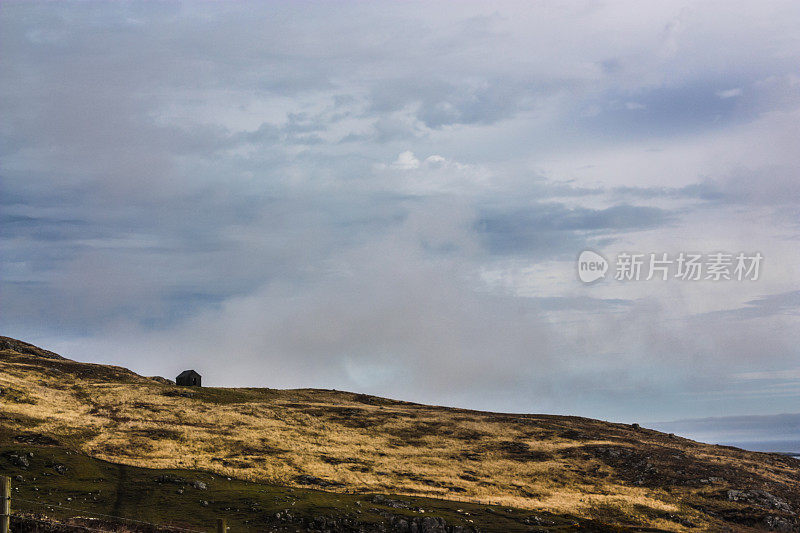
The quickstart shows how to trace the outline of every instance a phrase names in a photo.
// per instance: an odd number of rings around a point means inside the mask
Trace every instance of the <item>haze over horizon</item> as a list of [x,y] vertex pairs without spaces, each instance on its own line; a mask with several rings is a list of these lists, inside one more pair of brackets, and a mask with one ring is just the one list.
[[[740,416],[737,427],[702,428],[710,439],[743,434],[800,440],[800,323],[800,73],[800,4],[660,2],[635,11],[636,2],[575,2],[557,4],[305,3],[4,3],[0,13],[0,181],[0,332],[71,358],[125,366],[141,374],[172,376],[195,367],[208,385],[335,388],[427,403],[509,412],[546,412],[634,422]],[[611,259],[620,253],[760,253],[764,258],[758,280],[654,280],[580,282],[575,259],[587,248]],[[774,425],[750,424],[762,414]]]

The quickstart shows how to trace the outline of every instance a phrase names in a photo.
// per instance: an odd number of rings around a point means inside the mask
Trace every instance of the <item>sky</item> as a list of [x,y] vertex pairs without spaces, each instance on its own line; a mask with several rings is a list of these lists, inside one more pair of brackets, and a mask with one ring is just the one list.
[[[719,418],[787,440],[800,435],[797,413],[800,396],[800,71],[800,5],[795,2],[573,2],[32,3],[3,1],[0,11],[0,316],[2,332],[78,360],[123,365],[145,375],[169,376],[194,367],[208,385],[350,390],[427,403],[500,411],[569,414],[651,424],[682,420],[684,434],[698,430],[697,419]],[[622,253],[676,257],[681,253],[762,254],[758,279],[615,279],[615,259]],[[584,249],[597,252],[611,264],[606,277],[588,285],[578,278],[577,258]],[[743,423],[761,415],[773,425]]]

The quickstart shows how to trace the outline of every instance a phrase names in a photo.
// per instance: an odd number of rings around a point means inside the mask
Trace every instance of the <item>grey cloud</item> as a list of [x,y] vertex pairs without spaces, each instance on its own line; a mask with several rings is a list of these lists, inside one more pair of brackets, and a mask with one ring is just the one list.
[[655,424],[656,429],[688,436],[696,439],[714,443],[725,443],[763,451],[778,452],[782,451],[800,453],[800,412],[774,415],[753,415],[686,419]]
[[744,306],[738,308],[706,313],[706,316],[716,319],[752,319],[763,318],[778,315],[800,315],[800,291],[793,291],[783,293],[768,295],[752,300],[745,302]]
[[[696,81],[694,85],[686,85],[649,88],[626,94],[603,94],[598,100],[599,105],[603,106],[601,113],[591,115],[586,118],[587,126],[592,129],[608,131],[609,126],[613,124],[613,130],[626,137],[635,138],[646,137],[659,137],[708,129],[716,129],[732,123],[745,121],[754,118],[756,111],[752,105],[748,107],[739,99],[720,99],[713,88],[715,84],[712,80],[703,79]],[[726,73],[726,77],[716,83],[731,83],[730,75]],[[587,102],[588,105],[598,105],[598,103]]]
[[627,309],[634,305],[634,301],[629,300],[613,298],[594,298],[586,296],[580,296],[578,297],[534,297],[532,299],[536,306],[544,310],[551,311],[587,311],[607,313]]
[[664,427],[680,427],[687,431],[695,432],[702,430],[725,431],[757,431],[766,433],[779,434],[787,431],[800,434],[800,413],[773,415],[754,415],[719,417],[711,417],[695,419],[687,419],[659,424]]
[[638,230],[656,227],[670,221],[670,215],[660,208],[625,205],[620,205],[604,209],[570,208],[558,203],[543,203],[521,209],[508,209],[501,212],[488,211],[478,221],[476,227],[485,240],[489,248],[496,253],[540,253],[544,251],[555,253],[574,252],[586,246],[587,234],[603,231]]
[[721,179],[703,181],[692,191],[698,193],[701,198],[725,202],[745,204],[766,205],[796,204],[800,203],[800,182],[798,178],[800,174],[800,166],[773,166],[754,170],[746,169],[740,169]]
[[518,87],[510,87],[501,81],[494,86],[483,87],[471,90],[462,88],[458,90],[452,88],[441,95],[439,99],[429,98],[422,102],[418,116],[428,127],[437,128],[448,125],[461,124],[490,124],[515,115],[520,109],[522,104],[521,100],[525,98],[525,91]]
[[[734,23],[710,7],[693,10],[703,31],[688,25],[659,34],[677,15],[668,8],[649,17],[621,17],[611,8],[460,5],[446,9],[395,4],[105,4],[69,3],[49,4],[9,3],[0,12],[2,215],[2,323],[7,332],[36,341],[75,342],[68,356],[104,359],[161,374],[165,353],[176,354],[170,363],[207,365],[218,382],[233,385],[253,378],[253,369],[281,368],[272,385],[334,385],[417,399],[520,410],[593,411],[603,417],[645,409],[694,409],[697,402],[676,398],[722,382],[729,366],[744,372],[767,363],[779,370],[791,361],[796,338],[784,322],[796,297],[745,304],[763,314],[771,329],[734,312],[735,328],[712,316],[687,317],[673,300],[636,294],[589,297],[557,282],[580,248],[628,239],[660,239],[678,226],[688,209],[721,208],[713,222],[736,229],[734,206],[770,206],[783,209],[787,239],[796,226],[796,138],[791,119],[769,129],[777,161],[772,170],[745,160],[736,176],[720,162],[714,174],[690,187],[649,186],[618,188],[548,172],[549,162],[611,147],[625,152],[628,142],[692,141],[701,150],[712,132],[728,132],[756,116],[787,113],[797,103],[792,81],[799,53],[788,29],[776,28],[758,8]],[[490,292],[478,278],[483,270],[508,259],[548,267],[542,293],[529,298]],[[405,151],[442,161],[435,170],[422,164],[410,177],[390,164]],[[231,363],[218,360],[220,341],[232,348]],[[740,96],[721,100],[716,92],[742,86]],[[700,200],[684,211],[672,207],[675,200]],[[793,9],[777,7],[791,23]]]
[[779,207],[784,206],[796,206],[800,201],[800,182],[796,179],[800,172],[800,167],[785,165],[761,167],[753,169],[739,168],[718,178],[704,178],[696,183],[680,187],[615,187],[607,191],[622,198],[645,198],[690,199],[719,204],[732,204]]
[[[468,278],[460,273],[465,265],[459,258],[427,254],[422,243],[452,240],[468,247],[471,238],[460,223],[443,233],[441,226],[428,227],[423,221],[437,219],[444,222],[456,213],[420,205],[400,227],[394,227],[387,236],[337,252],[325,260],[320,273],[299,285],[277,280],[252,293],[228,299],[223,304],[196,315],[170,331],[183,339],[172,354],[179,358],[202,358],[219,379],[232,382],[259,384],[258,378],[241,373],[250,363],[272,364],[292,354],[292,365],[286,365],[282,383],[335,383],[370,390],[383,386],[390,390],[429,394],[431,389],[446,389],[460,382],[472,382],[477,389],[497,389],[522,381],[526,372],[521,370],[527,358],[535,358],[540,366],[547,364],[548,331],[536,315],[517,308],[512,299],[473,292]],[[239,349],[225,362],[210,358],[216,344],[237,337]],[[492,352],[498,358],[489,366],[484,355]]]
[[800,187],[796,178],[800,173],[800,167],[784,165],[750,169],[740,168],[719,178],[706,178],[696,183],[680,187],[615,187],[609,192],[623,197],[646,198],[693,199],[721,204],[734,204],[772,206],[795,205],[800,201]]

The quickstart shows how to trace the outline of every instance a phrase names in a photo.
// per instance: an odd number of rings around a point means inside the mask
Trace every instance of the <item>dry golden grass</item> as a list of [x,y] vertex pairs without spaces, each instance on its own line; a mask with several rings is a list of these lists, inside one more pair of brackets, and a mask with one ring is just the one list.
[[798,472],[778,463],[765,469],[763,456],[708,446],[624,425],[571,417],[507,415],[423,406],[334,391],[247,389],[190,389],[171,386],[119,369],[78,363],[46,360],[4,349],[0,353],[0,388],[21,391],[31,402],[19,402],[0,395],[0,412],[15,430],[49,435],[94,457],[135,466],[202,469],[237,478],[290,485],[301,483],[300,475],[318,477],[326,490],[417,495],[568,513],[591,517],[598,513],[620,513],[630,520],[678,531],[684,528],[657,516],[679,512],[700,524],[707,518],[684,505],[688,488],[671,489],[633,481],[642,465],[633,460],[629,472],[591,450],[612,447],[645,456],[651,448],[666,457],[671,449],[691,463],[715,464],[727,477],[754,475],[787,484]]

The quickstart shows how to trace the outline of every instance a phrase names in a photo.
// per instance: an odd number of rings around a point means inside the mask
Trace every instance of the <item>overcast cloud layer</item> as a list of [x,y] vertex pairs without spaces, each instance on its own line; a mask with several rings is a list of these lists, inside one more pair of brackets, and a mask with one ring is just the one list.
[[[407,3],[186,4],[172,3],[4,3],[0,10],[1,316],[3,332],[78,359],[124,365],[144,374],[172,376],[195,367],[210,385],[340,388],[423,402],[507,411],[567,413],[631,422],[730,415],[772,415],[796,410],[800,396],[800,245],[800,33],[800,6],[795,2],[662,2],[573,2],[554,3]],[[575,259],[586,247],[603,252],[761,252],[765,258],[760,280],[752,282],[602,282],[586,287],[576,277]]]

